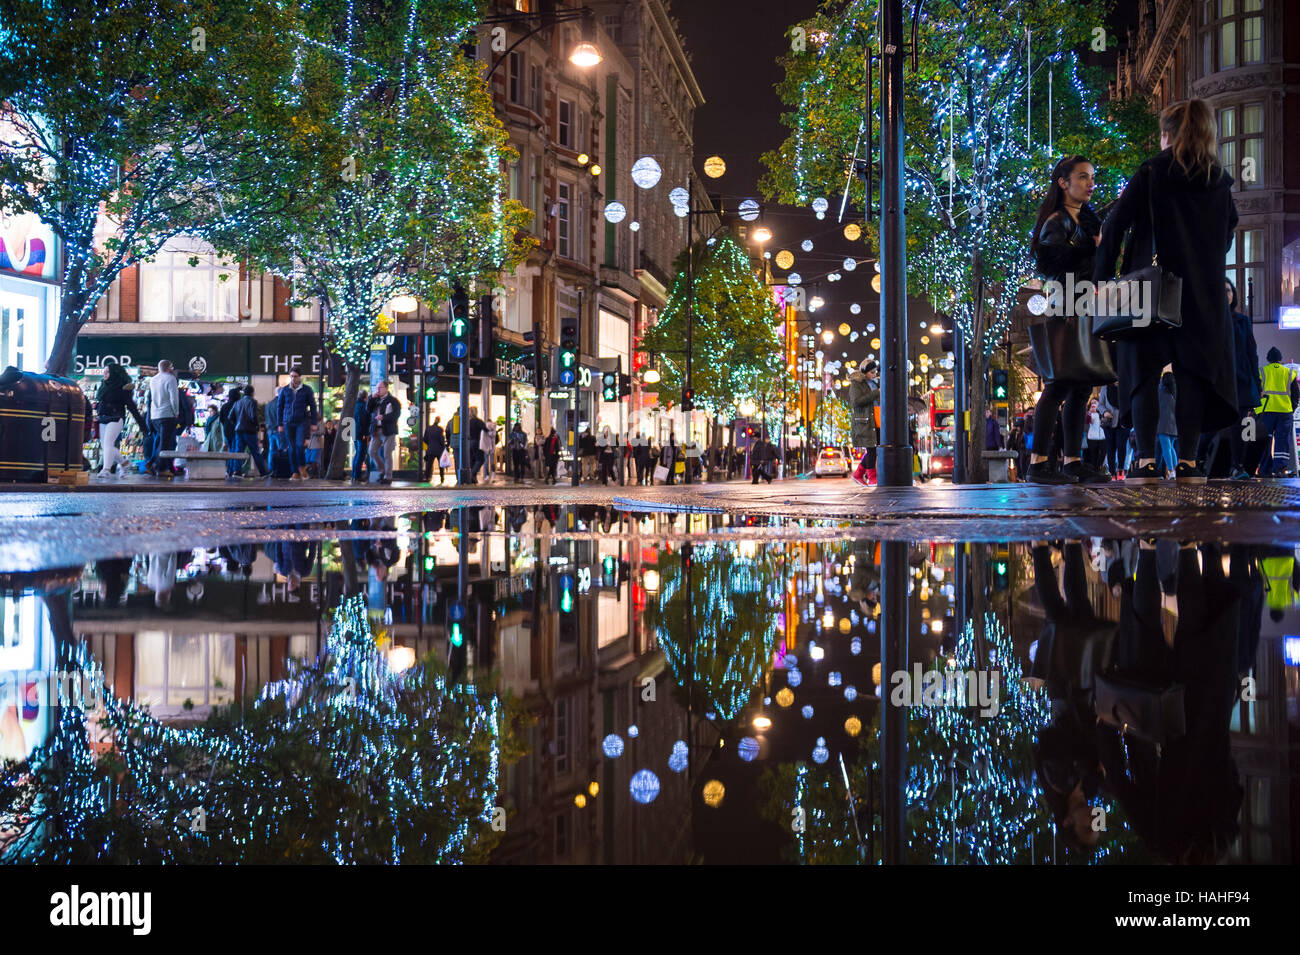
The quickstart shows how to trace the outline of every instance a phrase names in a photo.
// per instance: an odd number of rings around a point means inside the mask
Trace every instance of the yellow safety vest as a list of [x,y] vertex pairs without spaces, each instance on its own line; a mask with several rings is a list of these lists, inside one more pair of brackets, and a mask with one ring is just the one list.
[[1290,386],[1295,376],[1289,367],[1280,363],[1271,363],[1264,366],[1262,377],[1263,389],[1263,399],[1256,413],[1271,412],[1291,413],[1293,409],[1290,397]]
[[1297,595],[1292,586],[1292,576],[1295,564],[1294,557],[1279,557],[1267,557],[1261,560],[1261,567],[1266,581],[1266,606],[1270,609],[1290,609],[1297,601]]

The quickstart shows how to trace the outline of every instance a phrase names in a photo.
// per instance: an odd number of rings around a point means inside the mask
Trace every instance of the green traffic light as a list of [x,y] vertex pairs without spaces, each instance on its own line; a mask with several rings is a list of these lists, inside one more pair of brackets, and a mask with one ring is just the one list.
[[461,646],[463,642],[463,636],[459,622],[452,622],[451,629],[450,640],[453,645],[457,647]]
[[571,351],[566,350],[561,352],[561,362],[566,368],[570,367],[575,363],[576,355]]
[[572,610],[573,604],[572,594],[570,590],[566,589],[561,593],[560,608],[562,612],[567,613]]
[[457,337],[461,337],[465,334],[466,324],[465,320],[457,318],[452,321],[451,325],[453,334]]

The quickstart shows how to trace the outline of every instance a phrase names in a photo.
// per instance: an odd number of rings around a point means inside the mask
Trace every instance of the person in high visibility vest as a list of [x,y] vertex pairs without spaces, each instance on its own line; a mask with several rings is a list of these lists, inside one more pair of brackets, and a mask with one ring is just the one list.
[[1297,377],[1289,366],[1282,364],[1282,355],[1278,347],[1271,347],[1267,354],[1267,362],[1262,371],[1263,399],[1257,410],[1260,433],[1256,439],[1264,443],[1266,452],[1271,439],[1272,446],[1271,457],[1266,453],[1261,462],[1260,476],[1277,478],[1294,476],[1294,472],[1290,470],[1291,446],[1294,442],[1293,407],[1290,388]]

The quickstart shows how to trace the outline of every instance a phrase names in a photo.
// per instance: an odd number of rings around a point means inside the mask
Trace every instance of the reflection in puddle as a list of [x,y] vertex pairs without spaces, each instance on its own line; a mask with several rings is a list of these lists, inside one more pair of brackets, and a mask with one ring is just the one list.
[[1234,544],[1085,540],[1023,545],[885,542],[718,533],[750,524],[713,515],[629,515],[605,508],[470,508],[340,524],[329,541],[287,528],[277,543],[151,554],[6,578],[0,610],[0,860],[171,862],[980,863],[1290,862],[1297,714],[1297,565],[1292,549]]

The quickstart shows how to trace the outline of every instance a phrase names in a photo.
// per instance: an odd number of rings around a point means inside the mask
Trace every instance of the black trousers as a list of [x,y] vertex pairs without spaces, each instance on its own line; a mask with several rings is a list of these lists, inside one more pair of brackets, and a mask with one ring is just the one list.
[[1109,471],[1115,475],[1123,467],[1129,429],[1117,427],[1104,427],[1105,439],[1105,458]]
[[[1203,426],[1208,386],[1200,377],[1176,369],[1174,373],[1176,390],[1175,418],[1180,457],[1188,458],[1191,451],[1197,447]],[[1159,421],[1159,387],[1160,377],[1156,376],[1143,383],[1132,396],[1131,409],[1136,436],[1138,457],[1142,459],[1154,458],[1156,450],[1156,434]]]
[[1050,456],[1051,439],[1059,414],[1063,432],[1063,456],[1068,457],[1080,457],[1085,425],[1087,399],[1091,392],[1091,386],[1052,381],[1048,383],[1043,390],[1035,411],[1033,450],[1036,455]]

